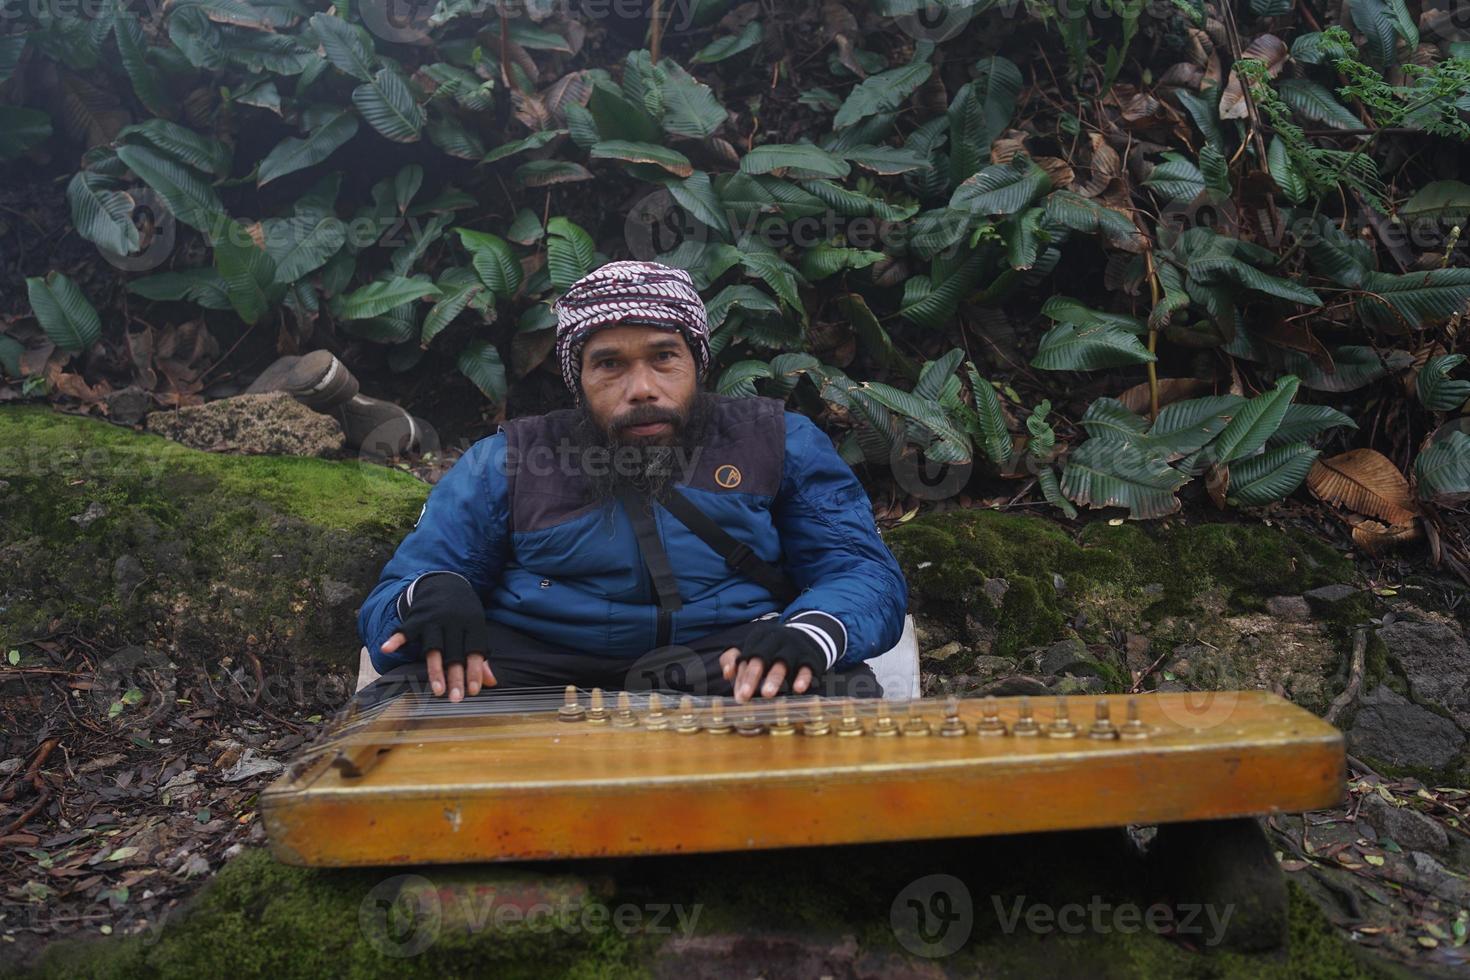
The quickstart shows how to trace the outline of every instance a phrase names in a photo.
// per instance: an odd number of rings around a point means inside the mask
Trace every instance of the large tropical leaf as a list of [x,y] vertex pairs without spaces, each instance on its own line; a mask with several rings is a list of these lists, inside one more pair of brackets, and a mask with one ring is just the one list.
[[1416,380],[1416,395],[1427,410],[1448,412],[1459,410],[1470,398],[1470,381],[1451,379],[1448,374],[1466,360],[1466,355],[1454,354],[1429,358],[1419,371]]
[[510,247],[503,239],[493,234],[462,228],[457,228],[462,244],[471,255],[473,267],[483,283],[497,298],[507,299],[514,295],[521,285],[523,277],[521,267]]
[[393,69],[383,68],[374,75],[371,81],[354,89],[351,100],[365,120],[384,137],[396,142],[412,142],[418,140],[426,119],[424,111],[417,103],[407,83]]
[[103,248],[119,255],[130,255],[140,247],[139,233],[131,218],[136,203],[130,194],[108,188],[112,181],[86,170],[79,170],[68,182],[67,197],[73,225],[83,237]]
[[1142,252],[1146,241],[1129,216],[1091,199],[1084,198],[1070,191],[1059,190],[1049,194],[1045,201],[1047,222],[1076,231],[1100,235],[1110,246],[1131,252]]
[[462,373],[472,381],[488,399],[497,404],[503,403],[507,392],[507,385],[505,369],[498,349],[486,341],[473,341],[463,350],[457,360],[457,365]]
[[312,31],[320,42],[329,62],[339,70],[363,82],[370,82],[373,78],[373,66],[376,62],[371,39],[363,29],[341,18],[325,13],[315,13],[311,18]]
[[284,175],[321,163],[356,134],[358,127],[357,116],[349,110],[344,109],[337,112],[305,138],[287,137],[274,147],[260,164],[257,175],[257,184],[261,186]]
[[1050,188],[1050,180],[1046,172],[1024,154],[1018,152],[1009,162],[989,166],[963,181],[955,191],[950,201],[950,207],[979,215],[1013,214],[1025,208]]
[[990,382],[980,376],[971,362],[967,362],[966,370],[975,404],[973,424],[970,428],[972,436],[976,438],[987,456],[998,467],[1003,469],[1010,465],[1014,447],[996,391]]
[[294,282],[322,267],[346,242],[346,226],[332,214],[308,213],[287,218],[269,219],[261,223],[265,247],[274,262],[276,281],[283,283]]
[[563,291],[592,270],[596,255],[596,247],[590,235],[579,226],[563,217],[551,218],[547,225],[547,269],[552,285]]
[[374,281],[335,299],[332,305],[334,314],[341,320],[362,320],[376,317],[402,305],[427,297],[438,297],[441,289],[427,279],[395,277],[391,279]]
[[1416,456],[1414,468],[1419,499],[1446,505],[1458,504],[1470,496],[1470,437],[1460,431],[1451,431],[1446,438],[1434,441]]
[[833,129],[843,129],[875,114],[895,110],[931,76],[932,66],[926,61],[919,61],[873,75],[859,83],[848,95],[834,117]]
[[1268,440],[1267,446],[1272,447],[1289,443],[1308,440],[1332,428],[1339,427],[1358,428],[1352,418],[1328,406],[1293,403],[1288,409],[1281,424]]
[[1295,376],[1288,375],[1279,379],[1275,387],[1237,407],[1231,420],[1212,445],[1212,458],[1218,462],[1226,463],[1253,455],[1265,445],[1267,440],[1280,426],[1300,384]]
[[694,55],[690,60],[695,64],[719,62],[741,53],[759,44],[762,38],[762,26],[759,21],[753,20],[746,24],[739,34],[721,37],[708,44]]
[[1362,285],[1366,294],[1356,303],[1356,309],[1370,325],[1397,332],[1401,332],[1444,319],[1461,309],[1470,297],[1470,268],[1442,268],[1424,272],[1416,272],[1397,275],[1378,272],[1367,272]]
[[592,147],[589,156],[594,159],[609,159],[632,163],[654,164],[679,178],[692,176],[693,168],[688,158],[680,152],[657,144],[618,140],[607,140],[598,143]]
[[837,155],[812,144],[765,144],[754,148],[742,158],[740,165],[741,172],[754,175],[771,174],[779,177],[814,178],[842,178],[847,176],[850,170],[849,163]]
[[1187,157],[1178,153],[1164,152],[1165,162],[1156,165],[1144,181],[1145,185],[1159,192],[1166,200],[1187,202],[1192,201],[1205,189],[1204,177],[1199,167]]
[[699,82],[673,62],[661,62],[660,66],[667,73],[661,88],[664,111],[661,124],[669,133],[692,138],[702,139],[713,135],[726,120],[726,111],[707,85]]
[[758,394],[754,383],[759,380],[771,378],[771,370],[768,363],[757,360],[743,360],[733,364],[722,373],[716,385],[718,394],[735,397],[752,397]]
[[1136,335],[1110,326],[1100,325],[1079,326],[1071,323],[1057,323],[1042,339],[1030,365],[1039,369],[1061,371],[1094,370],[1152,362],[1157,358],[1147,350]]
[[1231,465],[1227,500],[1235,506],[1259,506],[1285,498],[1302,484],[1321,452],[1302,442],[1294,442]]
[[1132,519],[1150,519],[1165,516],[1178,510],[1181,504],[1175,494],[1187,479],[1186,475],[1170,467],[1160,455],[1119,442],[1089,439],[1070,455],[1063,470],[1061,488],[1064,495],[1077,504],[1093,508],[1116,506],[1128,507]]
[[141,143],[150,145],[166,156],[171,157],[193,168],[218,177],[226,176],[230,170],[231,154],[229,148],[218,140],[197,133],[190,129],[164,119],[151,119],[144,122],[125,127],[117,133],[118,140],[127,143]]
[[101,338],[100,316],[77,284],[62,273],[53,271],[44,278],[29,276],[26,280],[29,301],[35,315],[49,339],[59,348],[73,354],[88,350]]
[[280,298],[285,286],[276,282],[276,264],[267,252],[258,245],[249,231],[237,221],[228,221],[215,236],[212,244],[214,265],[224,284],[231,306],[246,324],[257,323]]
[[226,219],[224,206],[212,186],[189,168],[147,146],[123,145],[116,150],[119,159],[162,198],[179,221],[208,234],[221,227]]

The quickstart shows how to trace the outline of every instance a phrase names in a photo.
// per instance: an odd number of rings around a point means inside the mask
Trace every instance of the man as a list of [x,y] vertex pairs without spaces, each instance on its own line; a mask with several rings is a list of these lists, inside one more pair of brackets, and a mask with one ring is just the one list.
[[710,363],[706,311],[687,273],[654,263],[615,261],[576,281],[557,303],[557,360],[578,407],[511,421],[469,449],[435,486],[414,529],[399,546],[359,613],[360,634],[379,672],[423,670],[433,693],[457,701],[486,689],[572,684],[611,689],[675,689],[747,700],[792,691],[868,697],[880,692],[864,661],[896,644],[907,603],[907,585],[891,553],[878,536],[867,497],[851,470],[816,426],[775,399],[718,397],[699,390]]

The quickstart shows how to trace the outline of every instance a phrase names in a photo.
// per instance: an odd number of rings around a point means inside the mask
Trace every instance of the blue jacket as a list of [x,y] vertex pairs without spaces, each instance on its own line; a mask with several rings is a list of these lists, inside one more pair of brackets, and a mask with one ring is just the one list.
[[[568,649],[634,660],[656,646],[659,612],[631,522],[619,503],[585,504],[579,462],[568,462],[573,413],[565,410],[511,421],[470,448],[434,487],[415,527],[400,544],[359,612],[359,634],[379,672],[423,656],[412,642],[390,655],[379,648],[400,626],[399,600],[419,576],[436,571],[457,571],[476,588],[490,620]],[[782,622],[817,624],[835,640],[828,659],[848,665],[876,656],[898,642],[907,605],[907,584],[892,554],[877,533],[868,497],[822,430],[775,399],[717,397],[707,435],[677,481],[686,497],[760,557],[781,567],[802,593],[785,608],[760,585],[733,572],[719,555],[660,506],[653,508],[657,529],[676,576],[682,608],[672,613],[671,643],[686,642],[716,630],[780,611]]]

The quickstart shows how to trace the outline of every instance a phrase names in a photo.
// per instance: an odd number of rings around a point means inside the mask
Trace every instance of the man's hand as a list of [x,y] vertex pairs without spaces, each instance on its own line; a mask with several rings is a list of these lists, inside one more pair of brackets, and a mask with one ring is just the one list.
[[434,574],[419,579],[413,587],[413,596],[399,629],[380,647],[383,652],[392,654],[411,639],[417,641],[424,652],[431,689],[436,696],[448,693],[450,702],[459,702],[467,689],[469,695],[477,694],[483,686],[495,686],[496,680],[484,656],[489,641],[483,606],[474,590],[466,580],[456,574]]
[[781,692],[788,676],[794,675],[790,689],[797,694],[804,694],[810,687],[815,677],[827,669],[826,653],[817,642],[803,630],[770,622],[761,622],[752,626],[742,647],[731,647],[722,654],[720,661],[724,678],[731,681],[737,703],[743,703],[754,697],[758,686],[761,697],[771,698]]

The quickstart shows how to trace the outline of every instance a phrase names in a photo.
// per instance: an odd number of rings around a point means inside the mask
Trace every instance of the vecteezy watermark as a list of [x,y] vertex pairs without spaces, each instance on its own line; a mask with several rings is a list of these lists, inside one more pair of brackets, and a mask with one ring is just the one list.
[[936,874],[920,878],[910,883],[895,896],[890,908],[890,924],[900,945],[913,954],[929,958],[948,956],[958,951],[969,939],[974,923],[974,910],[969,889],[962,880],[952,875]]
[[1029,901],[1025,894],[1007,898],[998,894],[990,896],[1000,930],[1009,936],[1020,930],[1039,935],[1057,933],[1071,935],[1152,932],[1158,934],[1198,939],[1206,946],[1212,947],[1222,942],[1235,911],[1235,904],[1181,903],[1171,906],[1158,902],[1144,907],[1132,902],[1112,902],[1094,894],[1086,904],[1079,902],[1056,904]]
[[370,946],[385,957],[406,958],[424,953],[447,933],[475,936],[484,933],[558,933],[569,936],[614,933],[622,935],[693,935],[704,906],[653,902],[610,905],[585,896],[570,895],[549,900],[507,900],[492,889],[441,887],[425,876],[410,874],[391,877],[375,885],[359,904],[359,928]]

